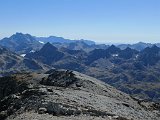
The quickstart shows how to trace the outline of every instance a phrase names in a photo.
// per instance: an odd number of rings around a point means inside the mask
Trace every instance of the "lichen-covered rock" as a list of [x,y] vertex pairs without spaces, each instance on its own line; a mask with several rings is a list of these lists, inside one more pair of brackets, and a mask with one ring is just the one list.
[[56,71],[52,71],[52,72],[47,78],[43,78],[41,82],[39,83],[46,85],[52,86],[63,87],[67,87],[71,85],[77,81],[77,78],[74,76],[73,72],[68,70],[64,71],[60,71],[54,70]]

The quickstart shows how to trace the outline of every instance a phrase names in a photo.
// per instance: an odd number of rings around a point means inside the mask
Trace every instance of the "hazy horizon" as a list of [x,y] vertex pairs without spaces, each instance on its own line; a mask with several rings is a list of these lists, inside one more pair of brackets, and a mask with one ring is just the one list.
[[17,33],[28,34],[29,34],[36,37],[49,37],[53,36],[57,37],[61,37],[65,39],[74,40],[89,40],[95,42],[97,44],[106,44],[110,45],[115,44],[113,45],[126,44],[134,44],[142,42],[144,43],[153,44],[160,43],[160,42],[146,42],[142,41],[134,42],[118,42],[120,43],[116,42],[98,42],[95,40],[80,38],[82,39],[76,39],[66,38],[62,36],[51,35],[47,36],[38,36],[28,33],[27,33],[18,32],[14,33],[8,36],[6,36],[2,38],[0,38],[1,41],[2,39],[7,37],[8,38]]
[[0,28],[0,39],[8,37],[17,32],[28,33],[35,36],[58,36],[74,40],[75,39],[83,39],[92,40],[98,43],[135,43],[139,42],[152,43],[160,43],[160,7],[160,0],[100,0],[81,0],[77,1],[73,0],[16,0],[13,1],[9,0],[2,0],[0,6]]

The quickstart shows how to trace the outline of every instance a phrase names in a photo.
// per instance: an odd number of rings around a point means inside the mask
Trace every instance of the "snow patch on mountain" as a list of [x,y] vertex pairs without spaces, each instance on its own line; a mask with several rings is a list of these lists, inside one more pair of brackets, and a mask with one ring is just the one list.
[[39,43],[44,44],[45,44],[43,41],[39,41]]
[[27,54],[22,54],[19,56],[25,57],[26,55]]
[[32,50],[31,49],[30,53],[34,53],[36,51]]

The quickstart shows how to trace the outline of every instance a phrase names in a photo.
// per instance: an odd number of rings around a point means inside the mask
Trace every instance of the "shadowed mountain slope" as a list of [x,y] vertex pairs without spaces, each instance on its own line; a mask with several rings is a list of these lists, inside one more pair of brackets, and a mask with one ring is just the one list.
[[15,73],[19,71],[35,71],[44,70],[48,68],[47,65],[43,65],[42,63],[38,63],[36,60],[32,60],[27,58],[24,58],[18,55],[17,54],[10,51],[5,48],[0,46],[0,67],[1,65],[0,70],[0,76],[7,74]]

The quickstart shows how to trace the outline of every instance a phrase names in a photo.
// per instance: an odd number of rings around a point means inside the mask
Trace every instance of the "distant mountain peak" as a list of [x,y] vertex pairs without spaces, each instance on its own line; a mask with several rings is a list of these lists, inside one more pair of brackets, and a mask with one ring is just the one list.
[[112,45],[106,50],[111,53],[116,53],[120,51],[120,48],[119,48],[114,45]]
[[154,45],[150,48],[159,50],[160,48],[156,45]]
[[26,41],[36,41],[36,39],[32,36],[29,34],[27,34],[19,33],[18,32],[14,34],[10,37],[13,41],[20,40],[25,42]]
[[39,50],[40,47],[41,49],[42,44],[38,42],[35,38],[36,37],[34,37],[29,34],[25,34],[17,32],[17,33],[14,34],[8,38],[4,38],[1,40],[0,41],[0,45],[4,46],[5,47],[10,50],[19,54],[25,54],[31,51],[32,50]]
[[10,37],[20,37],[21,36],[22,37],[29,36],[29,34],[25,34],[18,32],[17,32]]
[[13,35],[24,35],[24,34],[20,32],[17,32]]
[[128,46],[126,49],[123,50],[128,51],[134,50],[129,47]]
[[110,45],[112,46],[108,47],[108,49],[117,49],[115,50],[120,49],[114,45]]
[[53,38],[56,39],[54,38],[65,39],[62,37],[54,36],[50,36],[47,38]]
[[135,43],[138,44],[146,44],[146,43],[139,41],[141,42]]
[[56,61],[60,60],[64,55],[64,53],[59,51],[58,50],[56,47],[51,44],[52,43],[46,42],[48,43],[44,44],[44,46],[38,51],[31,53],[27,54],[26,57],[36,59],[36,60],[46,64],[49,65],[50,65]]
[[48,42],[45,44],[44,45],[40,51],[50,51],[57,50],[57,48],[52,45],[52,44]]
[[63,43],[61,44],[68,43],[81,42],[82,42],[82,41],[87,44],[90,45],[96,44],[94,43],[96,42],[89,40],[83,40],[85,39],[75,40],[68,39],[61,37],[54,36],[50,36],[48,37],[34,37],[39,41],[41,41],[47,43],[45,42],[56,43]]
[[155,52],[160,50],[160,48],[155,45],[151,46],[153,47],[147,47],[143,50],[145,51],[149,51],[154,53]]

